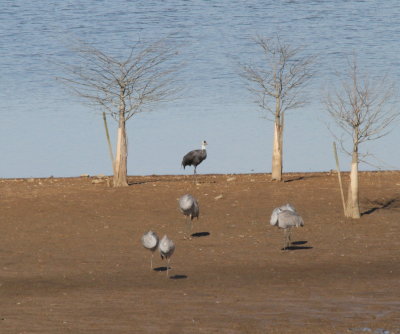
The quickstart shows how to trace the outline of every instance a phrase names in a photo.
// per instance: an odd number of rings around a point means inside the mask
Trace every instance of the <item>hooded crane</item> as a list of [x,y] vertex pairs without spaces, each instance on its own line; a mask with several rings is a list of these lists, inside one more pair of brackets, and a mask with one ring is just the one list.
[[159,249],[161,257],[161,259],[164,259],[164,257],[167,261],[167,277],[169,277],[169,268],[170,258],[174,252],[175,248],[175,245],[171,239],[170,239],[165,235],[164,235],[159,244]]
[[[193,196],[189,194],[186,194],[179,198],[179,208],[182,213],[186,218],[186,224],[185,239],[189,228],[189,221],[190,223],[189,240],[191,236],[193,222],[192,221],[194,217],[199,218],[199,207],[198,202]],[[190,218],[190,221],[187,220]]]
[[189,152],[183,157],[182,164],[184,170],[186,166],[190,166],[193,165],[194,167],[194,175],[196,175],[197,174],[196,169],[199,164],[204,160],[205,160],[207,156],[206,147],[209,144],[204,140],[203,142],[202,140],[202,145],[201,149],[195,150],[193,150]]
[[149,231],[145,233],[144,233],[141,239],[142,244],[144,247],[145,248],[150,250],[151,252],[151,257],[150,264],[151,264],[150,268],[152,271],[153,267],[153,263],[152,265],[154,253],[155,249],[156,250],[159,243],[159,239],[158,235],[154,232],[153,231]]
[[291,228],[295,226],[297,227],[304,226],[304,222],[301,216],[297,212],[293,206],[289,204],[286,204],[282,206],[274,209],[271,216],[270,224],[274,226],[278,226],[278,228],[284,229],[284,245],[283,250],[286,250],[290,246],[291,240],[290,241]]

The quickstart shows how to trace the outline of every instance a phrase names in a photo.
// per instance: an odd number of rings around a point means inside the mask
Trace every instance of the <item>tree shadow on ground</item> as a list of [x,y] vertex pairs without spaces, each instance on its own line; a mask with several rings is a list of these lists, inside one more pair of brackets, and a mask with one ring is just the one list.
[[202,237],[208,236],[211,234],[208,232],[198,232],[191,234],[191,237],[197,238]]
[[152,176],[144,177],[138,177],[140,178],[132,177],[128,177],[128,185],[130,186],[144,184],[150,183],[167,182],[176,182],[183,181],[185,177],[170,177],[172,178],[164,177],[160,177],[157,175],[150,175]]
[[308,179],[322,177],[319,175],[309,174],[311,175],[284,175],[284,177],[283,182],[286,183],[292,182],[305,180]]
[[361,213],[361,215],[368,215],[378,210],[386,209],[399,208],[400,206],[400,196],[397,196],[397,197],[385,200],[386,199],[380,200],[368,200],[368,206],[372,206],[371,208]]
[[131,186],[144,184],[151,183],[160,183],[175,182],[190,181],[194,183],[192,184],[203,184],[216,183],[216,181],[215,180],[211,180],[205,177],[200,177],[199,176],[200,180],[191,179],[192,175],[186,175],[170,177],[160,177],[157,175],[153,175],[151,176],[138,178],[132,177],[128,177],[128,185]]
[[287,183],[297,181],[303,180],[306,178],[303,176],[298,176],[300,177],[296,177],[289,179],[283,180],[284,183]]

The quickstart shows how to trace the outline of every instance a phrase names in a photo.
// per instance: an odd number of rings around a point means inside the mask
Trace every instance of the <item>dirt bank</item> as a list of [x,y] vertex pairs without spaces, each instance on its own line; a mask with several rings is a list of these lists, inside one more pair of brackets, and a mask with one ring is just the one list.
[[[268,174],[244,175],[201,175],[196,186],[188,176],[155,176],[130,178],[131,187],[121,189],[109,188],[105,179],[87,178],[0,180],[0,225],[0,333],[300,333],[360,333],[368,327],[373,332],[382,328],[400,334],[400,172],[367,172],[360,175],[362,219],[348,220],[343,217],[336,175],[328,173],[286,174],[283,183],[271,182]],[[290,250],[282,252],[283,232],[268,224],[272,209],[287,202],[292,203],[303,217],[306,226],[293,231],[294,244]],[[150,253],[140,245],[140,236],[150,228],[160,235],[166,234],[175,241],[176,249],[171,261],[171,279],[166,279],[165,265],[157,254],[154,261],[157,270],[150,271]],[[183,238],[184,218],[177,209],[177,198],[188,191],[199,199],[200,219],[194,221],[194,232],[197,236],[190,241]]]

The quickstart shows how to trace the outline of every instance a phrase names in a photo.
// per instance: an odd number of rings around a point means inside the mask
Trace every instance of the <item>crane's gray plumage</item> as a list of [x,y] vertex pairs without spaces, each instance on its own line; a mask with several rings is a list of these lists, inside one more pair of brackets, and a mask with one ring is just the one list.
[[142,235],[141,240],[143,247],[150,250],[151,252],[151,261],[150,259],[151,265],[151,271],[153,267],[152,262],[154,254],[154,252],[157,248],[159,243],[159,239],[158,235],[154,232],[150,230]]
[[284,245],[283,249],[285,250],[290,244],[290,236],[292,227],[300,227],[304,226],[304,222],[301,216],[297,212],[293,206],[289,204],[286,204],[282,206],[274,209],[271,216],[270,224],[279,228],[284,229]]
[[291,212],[296,212],[296,209],[290,204],[288,203],[286,204],[274,209],[271,216],[270,224],[276,226],[278,223],[278,216],[279,212],[286,210],[293,211]]
[[161,259],[166,259],[167,261],[167,278],[169,275],[169,268],[170,258],[173,254],[175,250],[175,246],[174,242],[165,235],[164,235],[160,242],[159,243],[159,249],[161,257]]
[[199,216],[199,208],[198,201],[190,194],[186,194],[182,196],[181,196],[179,200],[179,207],[181,211],[185,216],[190,217],[191,221],[194,218],[198,218]]
[[183,157],[182,164],[184,170],[186,166],[194,166],[194,174],[197,174],[196,169],[199,164],[204,160],[205,160],[207,156],[206,147],[209,144],[204,140],[202,143],[202,148],[197,150],[193,150],[188,153]]
[[[199,205],[197,200],[193,196],[189,194],[185,194],[179,198],[179,208],[183,215],[185,216],[186,220],[186,230],[188,229],[190,222],[190,227],[189,238],[190,238],[192,227],[193,221],[192,223],[193,218],[199,218]],[[186,237],[186,232],[185,233],[185,239]],[[190,218],[190,220],[187,219]]]

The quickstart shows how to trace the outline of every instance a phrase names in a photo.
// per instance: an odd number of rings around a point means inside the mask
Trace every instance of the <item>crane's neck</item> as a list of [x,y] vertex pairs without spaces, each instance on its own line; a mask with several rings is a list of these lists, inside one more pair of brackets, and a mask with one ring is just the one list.
[[202,143],[202,148],[201,148],[203,151],[206,150],[206,144]]

